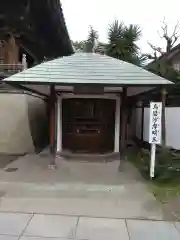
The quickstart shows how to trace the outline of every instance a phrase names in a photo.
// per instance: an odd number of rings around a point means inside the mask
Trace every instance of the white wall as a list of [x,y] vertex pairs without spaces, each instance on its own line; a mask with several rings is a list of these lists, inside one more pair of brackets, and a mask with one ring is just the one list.
[[167,145],[172,147],[176,149],[180,149],[180,132],[179,134],[180,126],[180,107],[171,107],[166,108],[166,133],[167,139],[166,137]]
[[27,95],[23,94],[5,93],[0,93],[0,153],[9,154],[22,154],[35,151],[34,140],[38,145],[40,131],[41,132],[46,130],[39,127],[44,124],[42,123],[46,120],[45,104],[42,99]]
[[15,154],[19,154],[24,153],[27,151],[33,152],[35,150],[34,149],[31,136],[28,125],[28,117],[27,110],[26,99],[25,95],[19,94],[15,94],[1,93],[0,96],[0,149],[0,153]]
[[[166,112],[165,110],[166,118],[166,140],[167,146],[171,147],[175,149],[180,149],[180,136],[179,132],[180,126],[180,107],[166,107]],[[144,141],[148,142],[149,138],[149,108],[145,108],[144,111],[144,120],[143,139]],[[136,138],[137,136],[140,140],[141,126],[140,122],[141,120],[141,113],[140,108],[137,108],[136,111],[136,134]]]

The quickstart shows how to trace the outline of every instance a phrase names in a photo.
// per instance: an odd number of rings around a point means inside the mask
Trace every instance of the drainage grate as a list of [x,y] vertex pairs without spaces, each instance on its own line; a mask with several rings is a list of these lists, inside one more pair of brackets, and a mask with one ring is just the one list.
[[7,172],[14,172],[18,170],[18,168],[5,168],[4,171]]

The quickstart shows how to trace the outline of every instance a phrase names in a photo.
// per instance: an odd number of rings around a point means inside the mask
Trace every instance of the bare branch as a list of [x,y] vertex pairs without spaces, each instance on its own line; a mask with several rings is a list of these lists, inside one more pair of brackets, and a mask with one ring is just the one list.
[[162,23],[163,25],[162,24],[161,28],[163,32],[163,36],[161,36],[167,40],[169,39],[168,34],[168,27],[166,22],[165,21],[165,17]]
[[159,30],[157,31],[160,38],[163,38],[163,36],[161,36],[161,34]]
[[178,21],[176,24],[173,30],[172,34],[171,36],[168,32],[168,25],[165,21],[165,17],[164,19],[161,27],[161,33],[159,30],[158,33],[160,37],[161,38],[165,39],[166,43],[166,47],[165,51],[160,47],[158,47],[149,42],[148,43],[152,50],[153,50],[153,54],[147,54],[147,56],[149,59],[153,59],[157,60],[158,57],[166,54],[170,53],[173,47],[177,41],[179,39],[180,35],[177,34],[180,32],[180,25]]
[[151,54],[144,54],[144,56],[145,56],[149,59],[151,59],[156,60],[157,58],[157,57]]
[[161,54],[162,56],[164,53],[163,51],[162,48],[154,46],[154,45],[149,42],[148,41],[149,46],[157,53],[157,52]]
[[174,37],[176,37],[178,32],[179,32],[179,21],[177,21],[177,23],[174,28],[173,34],[172,34],[171,38]]
[[159,32],[160,37],[165,39],[166,41],[166,52],[170,52],[172,48],[180,36],[179,34],[178,36],[179,29],[180,31],[179,27],[179,23],[178,21],[174,28],[172,35],[169,35],[168,32],[168,26],[164,19],[162,23],[161,30],[162,28],[162,37],[160,33]]

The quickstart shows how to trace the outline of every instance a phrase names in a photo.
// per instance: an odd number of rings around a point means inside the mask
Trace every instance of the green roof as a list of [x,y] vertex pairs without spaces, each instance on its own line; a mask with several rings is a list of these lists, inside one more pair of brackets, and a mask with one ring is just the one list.
[[8,82],[14,82],[36,84],[52,83],[57,84],[67,84],[71,85],[76,84],[99,84],[116,86],[125,85],[160,85],[173,84],[169,81],[144,69],[123,61],[116,59],[103,55],[92,53],[76,53],[72,55],[59,58],[43,63],[19,73],[12,76],[3,80],[3,81]]

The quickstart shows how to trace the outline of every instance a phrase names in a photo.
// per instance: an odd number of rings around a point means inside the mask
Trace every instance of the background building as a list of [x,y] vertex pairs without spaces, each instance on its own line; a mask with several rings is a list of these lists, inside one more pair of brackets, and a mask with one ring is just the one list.
[[36,1],[32,0],[19,0],[15,1],[7,0],[1,0],[0,5],[0,113],[0,153],[11,154],[22,154],[37,151],[48,144],[48,100],[47,95],[39,93],[35,87],[33,90],[22,85],[12,84],[5,84],[1,81],[6,77],[8,77],[27,68],[31,67],[42,62],[56,57],[65,56],[73,53],[72,47],[66,27],[61,6],[59,0],[40,0]]

